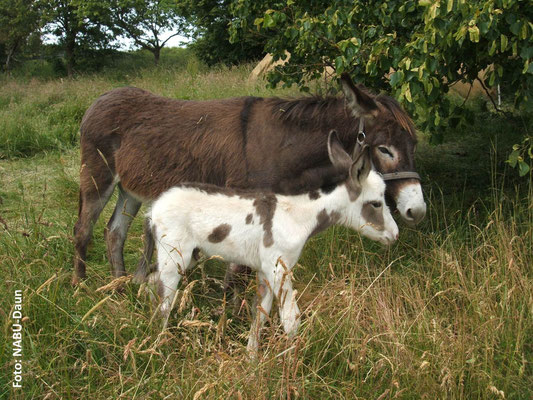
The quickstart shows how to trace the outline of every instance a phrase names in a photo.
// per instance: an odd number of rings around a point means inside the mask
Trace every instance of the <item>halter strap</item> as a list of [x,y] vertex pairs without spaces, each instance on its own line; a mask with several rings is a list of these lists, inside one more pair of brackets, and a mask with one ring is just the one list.
[[362,116],[359,119],[359,126],[355,144],[352,155],[352,160],[355,160],[358,156],[364,147],[366,138],[366,135],[364,131],[364,120]]
[[386,181],[392,180],[407,179],[417,179],[421,181],[421,178],[419,174],[413,171],[403,171],[401,172],[395,172],[391,173],[381,174],[383,180]]

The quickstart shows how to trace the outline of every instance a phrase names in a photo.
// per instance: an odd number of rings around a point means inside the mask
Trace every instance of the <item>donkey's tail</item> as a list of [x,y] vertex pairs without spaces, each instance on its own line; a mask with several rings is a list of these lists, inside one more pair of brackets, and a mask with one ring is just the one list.
[[81,189],[79,191],[79,195],[78,212],[78,217],[80,217],[82,208],[82,203],[83,201]]
[[134,276],[133,281],[139,284],[144,282],[149,274],[154,269],[155,265],[150,265],[151,260],[153,253],[155,244],[153,230],[151,224],[151,220],[149,216],[146,216],[144,222],[144,244],[143,253],[139,261],[137,269]]

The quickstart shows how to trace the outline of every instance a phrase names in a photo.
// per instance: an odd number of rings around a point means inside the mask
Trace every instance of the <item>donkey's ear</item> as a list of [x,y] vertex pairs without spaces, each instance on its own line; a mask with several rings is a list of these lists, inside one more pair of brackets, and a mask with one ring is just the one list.
[[352,160],[348,153],[344,150],[343,146],[339,139],[336,130],[331,130],[328,136],[327,148],[330,160],[335,167],[340,170],[349,171],[350,167],[352,163]]
[[370,151],[370,147],[367,145],[365,145],[358,157],[352,164],[350,170],[350,179],[354,182],[356,186],[361,187],[371,171],[372,165]]
[[378,110],[378,106],[372,97],[365,92],[362,88],[356,86],[353,82],[351,78],[346,72],[341,75],[340,81],[343,92],[347,100],[347,103],[352,113],[357,118],[363,116],[372,115],[373,112]]

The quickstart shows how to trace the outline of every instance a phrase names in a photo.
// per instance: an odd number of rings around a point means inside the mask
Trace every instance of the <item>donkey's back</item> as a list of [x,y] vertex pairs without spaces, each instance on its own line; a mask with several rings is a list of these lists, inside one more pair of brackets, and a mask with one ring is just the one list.
[[[170,187],[185,181],[197,181],[223,185],[229,182],[234,185],[244,184],[242,144],[240,133],[240,111],[246,98],[204,101],[187,101],[161,97],[137,88],[127,87],[113,90],[103,95],[87,110],[81,125],[81,142],[82,164],[86,164],[94,176],[110,174],[113,181],[119,181],[123,189],[140,199],[147,200],[153,199]],[[108,182],[102,182],[103,187]]]

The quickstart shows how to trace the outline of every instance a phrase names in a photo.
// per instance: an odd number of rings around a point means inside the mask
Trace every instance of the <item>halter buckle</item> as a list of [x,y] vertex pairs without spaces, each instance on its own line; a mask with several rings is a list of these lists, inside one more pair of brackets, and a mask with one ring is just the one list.
[[364,121],[363,117],[360,117],[359,124],[359,128],[357,138],[357,143],[362,146],[366,138],[366,135],[364,131]]

